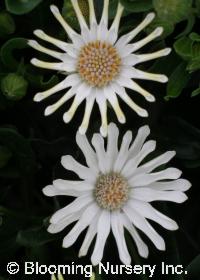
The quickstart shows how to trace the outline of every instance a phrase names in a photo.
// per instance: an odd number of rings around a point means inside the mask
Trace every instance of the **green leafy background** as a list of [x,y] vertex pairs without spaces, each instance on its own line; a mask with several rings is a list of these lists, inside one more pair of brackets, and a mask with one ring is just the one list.
[[[66,126],[62,121],[62,115],[68,105],[52,116],[47,118],[43,117],[43,112],[48,102],[56,100],[55,96],[40,104],[34,104],[33,97],[36,92],[50,88],[58,82],[61,78],[59,74],[37,69],[28,63],[31,58],[40,55],[27,46],[27,39],[33,38],[33,30],[42,29],[53,36],[65,40],[65,34],[50,12],[49,5],[56,4],[61,9],[66,20],[75,28],[79,28],[69,0],[1,0],[0,5],[0,276],[2,280],[19,278],[10,278],[5,269],[7,262],[15,260],[22,264],[26,261],[37,261],[43,264],[64,264],[74,262],[85,264],[90,264],[89,256],[78,260],[78,251],[83,235],[74,246],[68,249],[61,249],[62,240],[68,229],[57,235],[51,235],[47,233],[46,229],[50,215],[63,205],[71,201],[67,199],[55,199],[44,197],[41,191],[44,186],[51,183],[54,178],[73,178],[72,174],[67,173],[60,165],[60,157],[65,154],[71,154],[81,161],[82,157],[74,140],[76,131],[82,118],[83,108],[79,109],[73,121]],[[163,260],[168,264],[181,264],[189,271],[187,275],[166,276],[166,279],[191,280],[200,280],[200,188],[199,184],[200,166],[200,140],[199,115],[200,73],[200,0],[120,0],[125,7],[120,30],[120,34],[127,32],[136,26],[144,17],[147,12],[155,10],[156,14],[155,20],[137,38],[141,38],[158,26],[163,26],[164,32],[162,36],[144,48],[145,52],[151,52],[167,46],[172,48],[171,54],[165,58],[143,64],[139,68],[158,73],[168,74],[169,80],[168,85],[162,85],[152,82],[140,82],[156,96],[157,102],[153,104],[148,104],[138,97],[139,103],[148,109],[150,116],[147,120],[140,119],[122,103],[122,106],[127,116],[127,124],[120,126],[121,134],[129,128],[135,133],[140,126],[147,123],[151,126],[152,132],[151,137],[158,141],[158,152],[174,149],[178,154],[172,162],[173,165],[183,170],[184,177],[190,180],[193,186],[188,193],[189,200],[182,205],[157,203],[156,207],[176,219],[181,228],[176,232],[168,232],[154,225],[158,231],[166,239],[167,252],[159,252],[144,238],[150,249],[150,255],[148,260],[144,260],[137,255],[135,247],[128,234],[126,235],[129,249],[133,259],[133,264],[155,264],[159,267]],[[112,234],[108,240],[104,255],[103,262],[119,263],[118,256]],[[95,107],[88,133],[89,138],[98,129],[100,124],[99,115]],[[118,0],[110,0],[110,20],[114,15]],[[100,16],[103,1],[96,0],[96,13]],[[148,279],[148,275],[136,275],[129,278],[143,280]],[[80,0],[85,16],[89,15],[84,0]],[[97,275],[97,279],[112,279],[111,276]],[[35,279],[35,277],[21,275],[19,279]],[[109,119],[116,122],[114,114],[110,111]],[[123,277],[115,275],[114,279],[120,279]],[[73,275],[66,279],[77,279]],[[162,279],[157,275],[153,279]]]

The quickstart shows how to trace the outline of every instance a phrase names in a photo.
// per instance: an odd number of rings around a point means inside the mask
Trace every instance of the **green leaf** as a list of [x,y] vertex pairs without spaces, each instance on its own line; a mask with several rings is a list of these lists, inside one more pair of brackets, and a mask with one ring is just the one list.
[[165,98],[167,100],[169,100],[169,98],[175,98],[179,96],[184,88],[187,84],[190,78],[190,76],[186,70],[186,65],[184,61],[183,63],[179,64],[169,78],[169,81],[167,87],[167,94]]
[[192,58],[192,51],[193,41],[190,39],[186,37],[185,37],[178,39],[174,44],[174,48],[177,54],[181,56],[183,59],[188,61],[189,60]]
[[153,0],[133,0],[135,1],[127,0],[120,0],[120,1],[125,8],[126,9],[128,10],[136,13],[137,12],[144,12],[152,9],[153,8],[152,1]]
[[199,57],[192,59],[191,62],[190,61],[187,67],[187,69],[190,73],[200,69],[200,55]]
[[153,0],[153,5],[157,13],[159,18],[166,21],[176,23],[188,18],[188,11],[191,9],[192,5],[192,0]]
[[188,273],[186,279],[191,280],[189,279],[195,280],[199,280],[200,272],[200,255],[198,255],[188,266],[186,269],[186,270]]
[[56,236],[52,235],[47,232],[46,228],[42,227],[36,227],[34,228],[33,228],[26,230],[19,231],[17,235],[16,242],[20,245],[27,247],[34,247],[41,246],[53,240],[55,240]]
[[15,71],[17,70],[20,63],[19,60],[18,62],[14,56],[14,51],[16,50],[20,50],[24,49],[28,47],[27,42],[27,40],[23,38],[15,38],[8,40],[2,47],[0,53],[3,64],[9,69],[13,71]]
[[192,92],[191,97],[194,97],[200,94],[200,87],[198,88]]
[[192,32],[189,36],[190,39],[195,42],[200,42],[200,35],[194,32]]
[[6,8],[9,12],[18,15],[22,15],[28,13],[34,9],[37,5],[39,5],[42,0],[9,0],[5,0]]
[[35,167],[35,158],[29,142],[28,140],[27,140],[14,130],[9,128],[0,128],[0,143],[4,145],[12,152],[13,156],[17,159],[18,163],[18,167],[21,172],[23,175],[23,177],[28,176],[32,173]]

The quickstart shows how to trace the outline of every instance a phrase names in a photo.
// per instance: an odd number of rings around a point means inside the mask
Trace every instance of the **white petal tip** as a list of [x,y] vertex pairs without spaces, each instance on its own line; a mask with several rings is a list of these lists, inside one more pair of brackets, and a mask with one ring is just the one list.
[[155,36],[160,36],[163,32],[164,31],[163,27],[157,27],[154,32]]
[[144,98],[148,101],[151,102],[155,102],[156,99],[155,98],[153,95],[148,95]]
[[107,137],[107,126],[101,126],[100,131],[100,132],[103,137]]
[[69,113],[65,113],[63,116],[63,120],[65,123],[69,123],[70,122],[72,117]]
[[150,22],[155,18],[155,13],[152,12],[150,13],[146,16],[146,20]]
[[161,83],[165,83],[168,82],[168,77],[164,75],[161,75],[159,80]]
[[43,36],[44,34],[44,32],[42,30],[38,29],[36,30],[32,33],[35,33],[33,34],[39,37]]
[[170,48],[166,48],[165,50],[164,48],[163,54],[167,56],[168,55],[171,53],[172,49]]
[[32,47],[37,46],[38,45],[37,41],[33,40],[28,40],[27,44]]
[[31,61],[31,65],[32,63],[34,66],[38,66],[37,65],[38,60],[36,58],[32,58],[34,59],[31,59],[30,63]]
[[148,112],[146,110],[142,109],[140,110],[138,110],[137,113],[139,116],[144,117],[148,117]]
[[47,196],[52,196],[52,186],[46,186],[46,187],[42,189],[43,194]]
[[42,93],[38,93],[34,96],[33,100],[36,102],[39,102],[44,99],[44,97]]
[[121,124],[122,124],[126,123],[126,119],[125,116],[121,115],[123,116],[120,116],[118,119]]
[[54,106],[50,106],[46,108],[44,114],[46,116],[48,116],[52,114],[53,112],[54,114],[55,108]]
[[87,127],[83,125],[84,126],[80,126],[78,131],[79,131],[80,134],[83,135],[86,133],[87,129]]
[[50,8],[51,12],[55,14],[55,13],[59,13],[59,11],[58,7],[54,5],[50,5]]

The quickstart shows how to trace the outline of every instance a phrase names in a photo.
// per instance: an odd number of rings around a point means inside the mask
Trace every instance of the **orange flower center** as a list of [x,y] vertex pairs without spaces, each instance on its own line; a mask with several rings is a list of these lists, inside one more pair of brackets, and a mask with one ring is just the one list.
[[99,206],[104,209],[111,210],[111,211],[120,209],[127,201],[129,197],[129,189],[127,180],[119,174],[117,173],[112,172],[112,173],[100,175],[96,183],[96,187],[94,192],[95,198]]
[[119,72],[121,64],[121,59],[119,56],[115,47],[108,43],[99,41],[97,40],[89,43],[81,49],[79,56],[77,69],[82,79],[92,86],[101,87],[105,86],[115,78]]

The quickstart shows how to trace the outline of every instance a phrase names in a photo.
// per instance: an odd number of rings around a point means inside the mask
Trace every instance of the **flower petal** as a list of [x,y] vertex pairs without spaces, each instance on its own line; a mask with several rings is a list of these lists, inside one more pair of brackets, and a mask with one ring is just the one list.
[[81,216],[81,217],[74,227],[72,229],[63,240],[63,247],[66,248],[67,248],[74,244],[74,243],[77,239],[83,230],[89,225],[96,215],[99,210],[99,209],[96,204],[97,203],[92,203],[94,204],[89,205],[86,209]]
[[93,182],[95,179],[95,175],[91,170],[91,169],[82,165],[73,158],[72,156],[68,155],[67,156],[63,156],[61,160],[61,163],[65,169],[70,170],[77,174],[81,179],[87,180],[91,182]]
[[88,194],[92,191],[93,187],[94,186],[90,184],[83,181],[70,181],[59,179],[53,181],[53,185],[45,186],[47,187],[43,188],[43,193],[47,196],[51,196],[64,195],[78,197],[81,195]]
[[91,261],[93,265],[94,266],[95,266],[102,260],[103,254],[104,249],[107,238],[110,232],[111,223],[110,214],[111,213],[106,210],[103,210],[99,218],[97,226],[97,236],[95,245],[94,250],[91,257]]
[[132,208],[134,208],[137,212],[139,208],[139,210],[140,214],[146,218],[151,220],[159,224],[166,229],[173,231],[178,229],[178,226],[176,222],[158,211],[152,207],[149,203],[142,201],[138,201],[134,199],[135,200],[130,200],[130,202],[129,202]]
[[141,214],[139,214],[140,210],[138,208],[136,212],[135,209],[131,208],[127,205],[126,204],[123,208],[124,211],[127,216],[136,227],[145,233],[154,244],[158,250],[165,250],[165,244],[164,240],[153,228]]
[[137,187],[147,186],[148,185],[156,181],[162,180],[177,179],[181,176],[182,172],[178,169],[174,168],[168,168],[162,171],[149,174],[145,174],[133,175],[133,176],[129,181],[130,185]]
[[125,214],[123,214],[123,221],[124,227],[128,230],[136,244],[138,251],[140,256],[144,258],[147,258],[149,254],[149,251],[147,246],[144,242],[140,237],[137,231],[131,222]]
[[157,201],[169,201],[179,203],[183,203],[187,198],[187,197],[183,192],[179,191],[163,191],[151,189],[147,187],[148,188],[144,188],[140,187],[138,188],[133,188],[130,193],[131,197],[135,199],[148,202]]
[[119,211],[113,211],[111,214],[111,226],[113,234],[117,244],[119,255],[121,262],[127,265],[131,263],[131,258],[129,253],[127,247],[124,235],[123,223],[123,219]]
[[70,215],[73,213],[83,209],[86,206],[90,204],[93,200],[93,195],[89,194],[90,195],[84,195],[75,199],[74,201],[65,207],[61,209],[60,208],[57,212],[56,211],[52,217],[51,216],[50,222],[55,224],[57,223],[65,217]]
[[120,172],[128,158],[129,152],[129,147],[132,140],[132,133],[131,131],[127,131],[122,140],[122,143],[116,160],[114,164],[114,169],[113,167],[114,172]]

